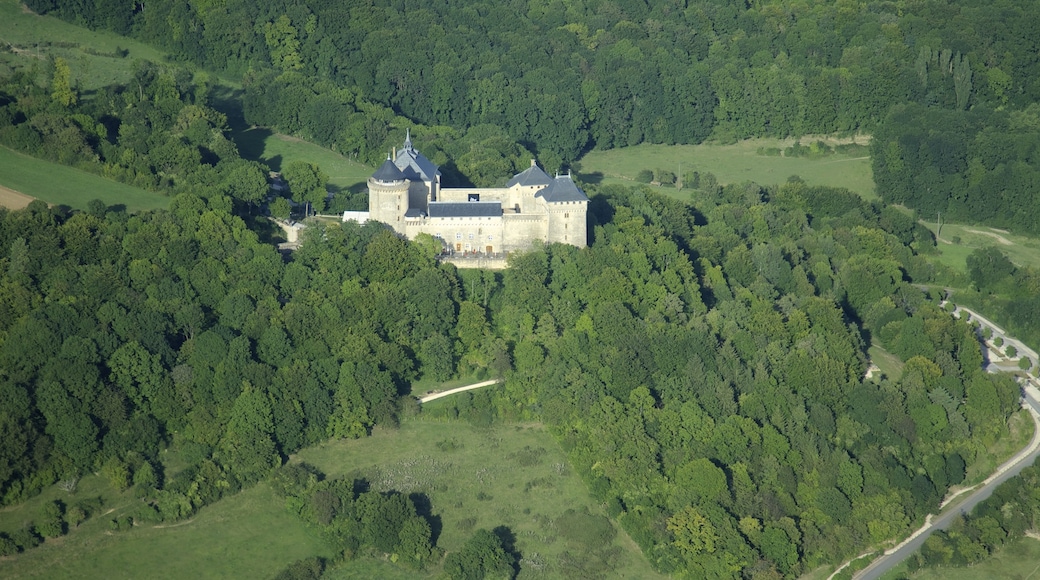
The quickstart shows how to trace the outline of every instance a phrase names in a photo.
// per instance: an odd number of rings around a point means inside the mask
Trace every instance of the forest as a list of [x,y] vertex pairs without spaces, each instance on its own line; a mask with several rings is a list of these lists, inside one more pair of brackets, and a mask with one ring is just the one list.
[[[925,256],[936,243],[928,230],[894,207],[865,202],[851,192],[790,181],[779,186],[729,185],[705,178],[689,204],[644,189],[590,184],[593,239],[589,249],[555,245],[514,256],[505,272],[462,271],[436,261],[432,244],[405,242],[375,223],[312,228],[288,261],[250,229],[258,192],[238,189],[233,172],[264,173],[231,148],[212,153],[228,140],[219,114],[198,102],[199,86],[169,90],[176,71],[142,65],[132,84],[78,105],[61,99],[60,82],[43,89],[6,82],[4,139],[17,134],[84,143],[82,164],[123,168],[173,196],[169,210],[132,214],[94,202],[81,212],[35,202],[23,211],[0,210],[0,438],[0,496],[5,504],[19,502],[47,486],[95,470],[142,499],[135,521],[176,521],[236,490],[276,475],[304,519],[325,527],[343,557],[409,549],[399,565],[421,568],[441,558],[421,509],[408,497],[367,493],[362,482],[319,482],[316,475],[280,467],[291,453],[329,438],[357,438],[418,412],[408,387],[415,380],[470,376],[504,376],[507,384],[485,400],[479,421],[539,419],[549,426],[592,491],[660,571],[699,577],[790,577],[905,532],[931,510],[987,447],[1005,434],[1019,395],[1013,379],[984,373],[976,335],[914,286],[937,276]],[[866,347],[877,342],[907,362],[901,376],[865,382]],[[503,553],[486,564],[502,571],[518,562],[494,533],[474,532],[474,553]],[[27,549],[54,529],[54,509],[38,524],[0,542],[6,552]],[[159,452],[175,444],[190,466],[167,478]],[[447,554],[443,566],[483,566],[476,557]],[[162,165],[171,147],[192,162]],[[152,130],[133,140],[142,113]]]
[[[95,29],[106,29],[154,43],[179,61],[243,78],[247,120],[319,143],[377,165],[393,141],[390,132],[404,120],[421,125],[422,148],[436,162],[461,159],[458,151],[435,160],[434,152],[476,127],[490,127],[538,155],[550,172],[576,161],[584,151],[644,143],[688,143],[829,133],[878,132],[889,159],[875,154],[882,196],[930,212],[950,204],[953,214],[1025,228],[1035,228],[1033,184],[1016,200],[991,201],[994,193],[1035,182],[1017,160],[1029,162],[1036,113],[1028,110],[1040,97],[1040,64],[1034,31],[1040,27],[1040,16],[1030,1],[921,0],[818,2],[718,0],[682,1],[599,0],[506,2],[371,0],[348,2],[285,0],[258,5],[240,0],[143,3],[29,0],[29,8]],[[999,212],[1006,201],[1023,216]]]

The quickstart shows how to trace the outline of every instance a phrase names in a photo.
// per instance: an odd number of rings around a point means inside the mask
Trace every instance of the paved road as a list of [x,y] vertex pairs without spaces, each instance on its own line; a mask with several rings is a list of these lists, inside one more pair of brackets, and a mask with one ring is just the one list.
[[481,382],[441,392],[428,394],[419,398],[420,403],[424,403],[460,392],[472,390],[496,384],[501,382],[500,378]]
[[[969,512],[979,503],[988,498],[999,485],[1018,474],[1040,457],[1040,387],[1040,381],[1035,377],[1029,377],[1023,381],[1023,392],[1022,405],[1029,410],[1036,426],[1033,438],[1029,446],[1005,463],[965,500],[954,509],[938,517],[926,520],[927,524],[898,546],[888,551],[864,569],[854,575],[854,580],[876,580],[921,547],[925,541],[934,531],[946,529],[956,517]],[[987,319],[969,309],[958,307],[953,314],[959,317],[966,313],[982,324],[991,328],[995,336],[1001,336],[1007,344],[1014,345],[1021,356],[1030,356],[1034,362],[1038,358],[1036,352],[1016,339],[1007,336],[1004,330],[998,327]],[[986,368],[991,372],[998,370],[1008,370],[1021,371],[1016,366],[1012,369],[1005,368],[991,362]]]

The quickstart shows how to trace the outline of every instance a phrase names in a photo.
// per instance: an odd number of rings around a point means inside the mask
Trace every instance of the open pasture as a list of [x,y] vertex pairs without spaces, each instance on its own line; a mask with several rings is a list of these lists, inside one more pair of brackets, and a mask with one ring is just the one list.
[[97,475],[83,478],[73,495],[53,487],[29,501],[0,511],[0,531],[12,532],[36,516],[43,502],[58,499],[70,505],[84,498],[100,496],[105,500],[101,510],[65,536],[47,541],[38,547],[13,557],[0,559],[0,577],[7,579],[36,578],[268,578],[295,560],[316,555],[330,557],[323,541],[300,521],[286,511],[280,499],[263,483],[205,508],[189,520],[168,524],[142,524],[121,532],[109,530],[110,519],[132,512],[137,501],[130,492],[118,493]]
[[115,83],[123,83],[132,76],[134,60],[143,59],[158,62],[162,61],[162,54],[153,47],[109,32],[93,31],[67,23],[57,18],[34,14],[17,0],[0,0],[0,50],[0,74],[5,74],[15,68],[29,68],[53,56],[65,58],[70,64],[75,85],[81,90],[89,91]]
[[[938,248],[941,262],[962,273],[966,273],[966,258],[976,249],[988,246],[996,246],[1016,265],[1040,268],[1040,239],[1016,234],[1005,230],[983,226],[943,223],[941,229],[941,234],[938,241]],[[936,230],[936,222],[922,221],[934,234]]]
[[[608,577],[657,578],[635,544],[607,518],[601,507],[591,499],[582,481],[571,469],[562,450],[540,424],[496,424],[489,428],[477,428],[463,422],[420,419],[404,422],[398,430],[377,430],[371,437],[358,440],[333,441],[301,451],[294,459],[308,462],[332,478],[346,475],[366,477],[373,489],[425,494],[430,500],[433,515],[439,526],[437,545],[448,551],[459,549],[476,529],[507,526],[516,538],[516,547],[523,557],[521,577],[536,578]],[[331,578],[385,577],[379,563],[364,559],[348,563],[332,573]]]
[[128,212],[165,208],[170,204],[168,197],[114,181],[70,167],[31,157],[0,146],[0,184],[22,194],[36,198],[55,205],[65,205],[77,209],[85,209],[88,202],[93,199],[99,199],[109,206],[124,206]]
[[[732,144],[668,145],[643,144],[632,147],[590,152],[580,161],[580,175],[582,179],[633,185],[639,172],[645,169],[653,171],[659,169],[679,174],[680,165],[684,174],[694,171],[713,173],[722,185],[750,181],[763,185],[785,183],[791,175],[797,175],[809,184],[848,188],[869,201],[876,198],[869,157],[852,157],[836,154],[817,159],[759,155],[758,150],[764,147],[784,148],[793,145],[795,139],[752,139]],[[679,191],[673,186],[657,186],[658,191],[674,197],[688,198],[689,188]],[[803,138],[801,142],[805,145],[817,139]]]

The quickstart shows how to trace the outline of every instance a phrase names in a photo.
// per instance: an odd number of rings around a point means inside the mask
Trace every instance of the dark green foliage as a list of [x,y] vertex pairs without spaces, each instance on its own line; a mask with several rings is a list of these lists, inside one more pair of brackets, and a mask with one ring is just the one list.
[[324,560],[318,557],[313,557],[295,561],[275,576],[273,580],[316,580],[321,577],[325,565]]
[[483,529],[479,529],[469,538],[461,551],[449,553],[445,559],[444,566],[444,571],[448,578],[455,580],[480,580],[486,578],[513,578],[516,574],[514,567],[515,561],[512,555],[507,552],[500,537],[493,532]]
[[54,538],[65,534],[67,530],[64,518],[65,514],[65,506],[59,501],[52,501],[44,504],[41,510],[36,526],[39,533],[45,538]]
[[11,534],[10,538],[20,551],[25,551],[36,547],[41,544],[43,540],[33,524],[29,523]]

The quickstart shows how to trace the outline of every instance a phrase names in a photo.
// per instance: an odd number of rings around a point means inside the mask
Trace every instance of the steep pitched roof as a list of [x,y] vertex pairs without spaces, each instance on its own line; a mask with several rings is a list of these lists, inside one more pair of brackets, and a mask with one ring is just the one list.
[[544,189],[535,194],[535,197],[541,197],[547,202],[551,203],[560,202],[569,202],[588,201],[588,197],[573,181],[570,175],[558,176]]
[[412,146],[409,132],[402,148],[397,151],[395,163],[408,180],[436,181],[436,176],[440,175],[437,166]]
[[552,182],[552,178],[536,165],[532,164],[529,168],[515,175],[506,185],[507,188],[515,185],[526,186],[544,186],[548,185]]
[[501,201],[486,201],[484,202],[429,202],[428,207],[429,217],[434,218],[459,217],[497,217],[502,215]]
[[388,158],[372,176],[375,181],[388,182],[403,181],[405,176],[393,161]]

